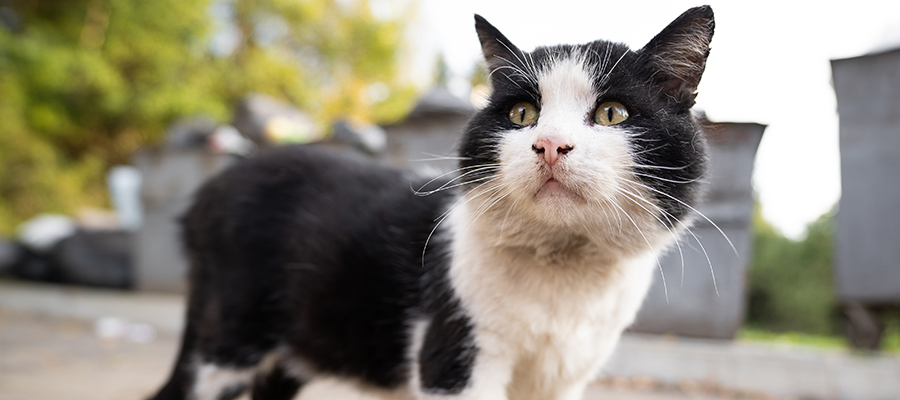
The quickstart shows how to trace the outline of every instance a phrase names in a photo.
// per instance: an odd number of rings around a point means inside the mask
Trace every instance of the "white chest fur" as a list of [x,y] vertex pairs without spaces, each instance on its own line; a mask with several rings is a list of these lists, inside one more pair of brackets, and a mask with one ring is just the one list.
[[472,224],[468,209],[463,205],[455,210],[449,221],[454,235],[454,254],[450,274],[453,287],[473,321],[475,337],[482,358],[476,362],[475,383],[488,377],[479,376],[479,365],[494,364],[489,368],[482,368],[497,375],[489,378],[509,382],[507,392],[510,398],[567,398],[561,392],[574,388],[579,389],[591,378],[610,354],[621,333],[634,319],[649,286],[656,267],[656,255],[648,249],[637,256],[622,257],[610,254],[593,241],[577,235],[567,238],[551,232],[540,232],[546,243],[534,245],[534,239],[526,239],[527,245],[519,245],[508,231],[500,235],[497,224],[488,217],[481,223]]

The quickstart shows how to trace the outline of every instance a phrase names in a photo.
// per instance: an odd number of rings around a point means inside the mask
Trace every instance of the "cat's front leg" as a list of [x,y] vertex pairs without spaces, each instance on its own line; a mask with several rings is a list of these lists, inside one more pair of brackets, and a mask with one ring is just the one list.
[[506,388],[512,376],[513,362],[508,352],[503,351],[502,342],[485,333],[477,334],[467,319],[456,316],[442,319],[440,315],[431,321],[422,339],[416,366],[416,394],[421,400],[507,400]]
[[507,400],[507,387],[512,374],[512,366],[502,357],[482,353],[475,357],[475,364],[472,369],[472,373],[468,378],[464,385],[449,387],[434,381],[420,380],[419,387],[417,395],[420,400]]

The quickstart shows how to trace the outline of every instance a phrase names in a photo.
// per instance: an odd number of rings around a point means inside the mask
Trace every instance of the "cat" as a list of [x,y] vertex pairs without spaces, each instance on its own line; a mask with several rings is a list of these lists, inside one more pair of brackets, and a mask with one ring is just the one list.
[[455,174],[430,179],[344,157],[322,147],[297,146],[272,149],[237,164],[203,186],[182,222],[191,267],[187,319],[181,350],[170,378],[153,399],[226,400],[249,394],[253,399],[291,399],[311,379],[330,376],[388,396],[424,399],[579,399],[635,316],[658,268],[658,257],[686,228],[703,187],[698,183],[708,163],[704,136],[691,112],[714,30],[714,14],[708,5],[687,10],[639,50],[602,40],[580,45],[559,45],[523,52],[483,18],[475,15],[475,26],[494,87],[487,105],[472,116],[459,143],[459,168]]

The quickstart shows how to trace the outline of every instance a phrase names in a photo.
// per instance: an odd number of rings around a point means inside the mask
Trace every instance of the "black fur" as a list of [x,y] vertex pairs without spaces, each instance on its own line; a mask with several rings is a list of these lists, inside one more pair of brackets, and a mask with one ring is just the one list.
[[277,364],[273,370],[257,376],[254,381],[251,394],[251,399],[284,400],[289,400],[293,399],[298,390],[304,382],[288,374],[283,365]]
[[477,349],[474,345],[471,322],[463,314],[464,310],[454,301],[433,316],[425,336],[419,356],[420,370],[419,368],[421,386],[426,392],[435,393],[460,393],[466,386],[470,380]]

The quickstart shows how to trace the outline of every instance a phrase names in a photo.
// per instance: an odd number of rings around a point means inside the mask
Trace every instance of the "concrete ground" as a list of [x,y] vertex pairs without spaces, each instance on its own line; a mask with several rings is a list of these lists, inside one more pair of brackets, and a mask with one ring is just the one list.
[[[0,400],[113,399],[144,399],[161,385],[169,372],[176,353],[184,306],[182,296],[124,292],[0,281]],[[583,399],[656,400],[798,399],[900,400],[900,357],[893,355],[865,355],[735,342],[709,341],[626,334],[606,368],[603,377],[589,387]],[[307,387],[297,400],[372,400],[319,381]]]
[[[37,313],[0,309],[0,374],[0,400],[41,400],[45,399],[98,400],[144,399],[161,385],[169,372],[177,350],[177,334],[163,331],[157,332],[153,339],[142,343],[126,336],[102,338],[98,331],[98,322],[67,318]],[[584,399],[658,400],[695,399],[711,400],[718,399],[698,392],[659,391],[651,388],[636,389],[631,382],[610,380],[591,387]],[[299,400],[330,399],[350,400],[363,398],[345,390],[330,387],[325,383],[318,383],[301,396]]]

